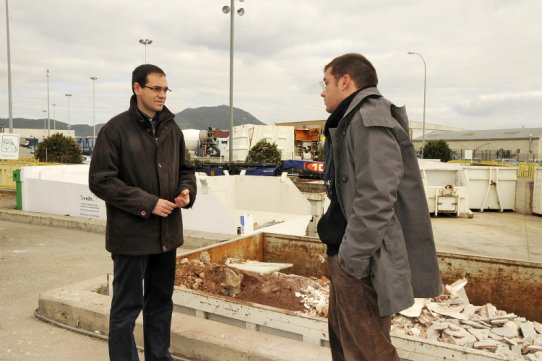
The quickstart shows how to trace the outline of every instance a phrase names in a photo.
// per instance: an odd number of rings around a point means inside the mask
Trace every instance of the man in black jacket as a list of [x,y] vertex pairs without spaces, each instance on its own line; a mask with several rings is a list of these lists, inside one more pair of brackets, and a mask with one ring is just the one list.
[[134,326],[139,313],[143,310],[145,360],[158,361],[172,360],[169,352],[171,320],[173,306],[172,301],[176,261],[176,249],[183,244],[183,229],[181,208],[190,208],[196,199],[196,187],[194,167],[185,156],[185,144],[183,134],[174,121],[174,115],[164,105],[169,90],[165,73],[157,66],[146,64],[137,67],[132,74],[132,96],[129,110],[114,117],[100,130],[92,156],[89,175],[89,189],[107,203],[106,249],[111,253],[114,265],[113,295],[110,314],[109,335],[109,354],[112,361],[128,361],[139,360],[133,333]]

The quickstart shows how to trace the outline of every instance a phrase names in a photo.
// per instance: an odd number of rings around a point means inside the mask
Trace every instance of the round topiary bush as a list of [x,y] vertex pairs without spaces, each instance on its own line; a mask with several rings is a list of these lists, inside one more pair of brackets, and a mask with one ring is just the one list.
[[39,143],[35,152],[35,158],[42,162],[50,162],[74,164],[82,164],[82,150],[73,138],[64,136],[60,133],[55,133]]

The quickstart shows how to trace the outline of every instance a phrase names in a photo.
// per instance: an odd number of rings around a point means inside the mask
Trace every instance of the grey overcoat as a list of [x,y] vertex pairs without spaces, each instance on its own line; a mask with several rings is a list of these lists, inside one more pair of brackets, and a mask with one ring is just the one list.
[[[387,316],[412,306],[415,297],[433,297],[439,295],[442,287],[430,219],[416,154],[408,134],[408,121],[404,107],[399,108],[384,98],[368,98],[349,122],[341,120],[337,128],[330,129],[335,167],[336,188],[340,205],[347,221],[347,225],[338,254],[341,265],[345,271],[358,278],[370,276],[377,293],[380,316]],[[375,86],[363,90],[356,95],[346,112],[345,117],[367,96],[381,95]]]

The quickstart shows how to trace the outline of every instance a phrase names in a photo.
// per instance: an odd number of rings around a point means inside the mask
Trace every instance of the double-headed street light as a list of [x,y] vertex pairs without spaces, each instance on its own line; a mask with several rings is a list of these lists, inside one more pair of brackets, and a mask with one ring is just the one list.
[[[224,14],[230,14],[230,85],[229,93],[230,119],[229,149],[229,162],[232,163],[233,161],[233,84],[234,56],[234,25],[235,5],[235,1],[231,0],[230,6],[223,6],[222,10]],[[239,8],[236,13],[240,16],[244,15],[245,12],[243,8]],[[243,2],[245,0],[239,0],[239,2]]]
[[[68,124],[67,126],[68,130],[69,131],[71,127],[70,116],[70,103],[69,101],[72,94],[68,93],[64,95],[67,97],[68,103]],[[68,132],[68,136],[69,136],[69,132]]]
[[93,89],[93,139],[96,139],[95,124],[95,80],[99,79],[98,78],[94,76],[90,76],[91,81],[92,79]]
[[423,111],[423,121],[422,138],[421,159],[423,159],[423,153],[425,146],[425,120],[426,100],[426,78],[427,70],[426,63],[422,55],[417,52],[408,52],[409,55],[417,55],[422,59],[424,66],[424,90]]
[[145,49],[145,64],[147,63],[146,56],[146,49],[147,45],[148,45],[152,44],[152,40],[148,39],[140,39],[139,42],[140,44],[144,45]]

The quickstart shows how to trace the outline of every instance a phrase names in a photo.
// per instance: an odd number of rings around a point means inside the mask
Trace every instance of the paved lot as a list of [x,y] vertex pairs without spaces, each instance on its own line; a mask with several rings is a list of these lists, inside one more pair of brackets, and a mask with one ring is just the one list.
[[475,212],[473,219],[441,216],[432,219],[432,223],[438,251],[517,260],[542,263],[542,217],[534,215],[523,215],[512,212],[485,212],[481,213]]
[[85,361],[107,360],[107,346],[105,342],[58,328],[33,318],[33,313],[37,306],[39,292],[85,280],[112,271],[112,263],[108,253],[104,249],[103,235],[85,232],[19,223],[0,221],[0,360],[11,361],[28,361],[32,360],[49,361],[74,360]]
[[[0,220],[0,340],[0,360],[11,361],[60,361],[65,360],[94,361],[107,359],[107,346],[105,342],[58,328],[33,318],[33,313],[36,308],[39,294],[44,291],[103,275],[112,270],[112,264],[109,255],[104,249],[103,235],[86,232]],[[463,253],[515,259],[542,263],[542,217],[521,215],[513,213],[500,213],[487,212],[475,214],[473,219],[449,217],[432,218],[438,251]],[[0,193],[0,211],[15,208],[13,194]]]

